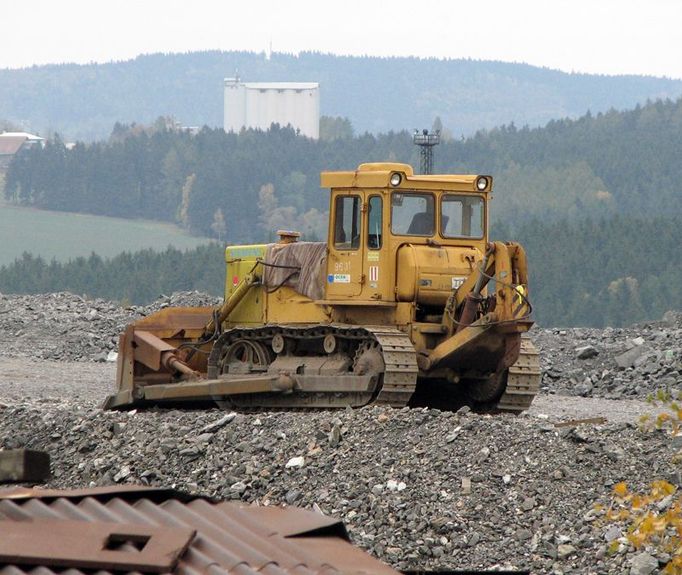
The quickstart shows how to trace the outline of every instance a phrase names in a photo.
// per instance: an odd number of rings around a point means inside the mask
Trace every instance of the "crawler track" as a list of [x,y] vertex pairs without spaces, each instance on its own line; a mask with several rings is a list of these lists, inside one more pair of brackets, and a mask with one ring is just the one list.
[[[209,358],[209,377],[218,377],[220,373],[221,350],[237,341],[247,341],[262,345],[263,349],[270,350],[273,338],[278,335],[291,342],[297,342],[310,350],[320,346],[325,336],[332,335],[340,341],[349,359],[356,358],[363,345],[373,345],[380,351],[384,366],[383,372],[377,376],[375,385],[366,391],[343,390],[343,387],[327,392],[307,392],[295,389],[288,393],[256,393],[214,398],[219,405],[249,411],[265,409],[335,409],[347,407],[360,407],[371,404],[386,405],[398,408],[413,404],[412,400],[417,387],[418,373],[415,350],[408,336],[398,329],[376,326],[317,326],[266,326],[254,328],[236,328],[225,332],[217,342]],[[486,411],[519,413],[529,408],[539,389],[541,375],[538,352],[528,337],[522,337],[519,359],[507,370],[505,391],[492,403],[478,406]],[[455,409],[466,403],[456,384],[448,384],[433,389],[434,395],[424,403],[423,399],[415,405],[429,405],[446,409]],[[255,371],[266,372],[269,366],[261,363]],[[274,354],[268,357],[268,362],[274,358]]]
[[418,369],[413,345],[406,334],[397,329],[382,327],[353,327],[332,325],[308,327],[282,327],[237,328],[225,332],[216,343],[209,359],[209,377],[217,377],[220,373],[221,350],[239,340],[258,342],[269,349],[273,339],[277,333],[287,340],[300,342],[305,346],[314,347],[315,342],[321,342],[327,334],[336,337],[348,352],[349,357],[353,357],[360,346],[374,342],[378,344],[385,366],[383,373],[377,377],[376,388],[366,392],[342,391],[307,393],[295,390],[290,393],[243,394],[226,399],[215,398],[221,406],[250,410],[263,408],[274,409],[322,409],[352,407],[359,407],[373,403],[401,407],[406,406],[416,387]]
[[541,371],[539,359],[539,353],[530,339],[524,336],[521,340],[521,348],[518,360],[509,368],[507,377],[506,388],[496,405],[496,411],[519,413],[529,408],[534,398],[539,393],[541,378]]

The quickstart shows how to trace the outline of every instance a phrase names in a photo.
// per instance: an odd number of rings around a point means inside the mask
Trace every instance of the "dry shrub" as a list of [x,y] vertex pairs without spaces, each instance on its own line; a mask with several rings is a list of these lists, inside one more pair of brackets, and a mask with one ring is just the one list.
[[[620,482],[614,486],[609,507],[595,506],[597,510],[603,512],[605,523],[625,525],[625,537],[610,542],[609,553],[617,553],[623,545],[629,544],[636,550],[648,548],[669,555],[670,559],[662,572],[671,575],[682,575],[682,496],[677,487],[664,480],[652,480],[648,490],[641,492],[631,491],[625,482]],[[658,430],[676,437],[682,430],[682,409],[680,405],[680,394],[660,390],[655,397],[648,398],[653,404],[661,406],[665,409],[655,417],[643,416],[640,420],[640,428],[646,432]],[[679,464],[682,454],[678,453],[674,457],[674,462]]]

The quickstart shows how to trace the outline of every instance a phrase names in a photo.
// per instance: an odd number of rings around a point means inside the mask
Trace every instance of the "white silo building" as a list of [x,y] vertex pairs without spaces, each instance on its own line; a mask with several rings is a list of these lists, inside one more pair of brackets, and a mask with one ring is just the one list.
[[319,83],[283,82],[270,82],[244,83],[237,77],[224,79],[224,128],[226,132],[239,132],[242,128],[269,129],[272,123],[277,123],[283,127],[289,124],[303,135],[315,139],[319,138]]

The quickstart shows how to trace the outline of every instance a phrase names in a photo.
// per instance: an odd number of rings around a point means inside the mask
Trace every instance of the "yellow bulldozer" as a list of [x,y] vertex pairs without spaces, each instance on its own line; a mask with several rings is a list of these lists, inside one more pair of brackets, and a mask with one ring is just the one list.
[[195,405],[206,402],[237,409],[329,409],[377,404],[393,406],[425,406],[453,410],[465,405],[481,410],[519,413],[529,407],[540,386],[539,355],[525,333],[531,327],[526,254],[518,243],[488,241],[488,222],[493,179],[487,175],[415,175],[410,165],[395,163],[366,163],[354,171],[322,172],[320,186],[331,189],[328,242],[300,242],[298,232],[280,231],[278,243],[226,247],[225,303],[218,307],[165,308],[128,326],[120,337],[116,393],[107,398],[104,408],[125,409],[150,405]]

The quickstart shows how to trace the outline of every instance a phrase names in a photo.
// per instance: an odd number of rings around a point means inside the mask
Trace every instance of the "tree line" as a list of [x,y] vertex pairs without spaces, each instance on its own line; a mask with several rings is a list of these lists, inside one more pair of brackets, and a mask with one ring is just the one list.
[[[493,232],[493,238],[519,241],[527,249],[530,272],[530,295],[534,308],[534,317],[542,326],[620,326],[639,321],[659,319],[668,309],[682,309],[682,253],[679,248],[682,216],[647,219],[616,216],[609,219],[590,219],[579,221],[529,222],[514,230],[499,224]],[[0,268],[0,293],[41,293],[64,291],[139,304],[149,303],[161,294],[182,290],[198,289],[216,295],[222,295],[225,278],[224,252],[222,245],[216,242],[185,251],[170,248],[161,252],[146,250],[105,258],[95,255],[60,263],[25,254],[12,264]]]
[[682,215],[647,218],[617,215],[607,219],[603,218],[556,222],[534,221],[526,223],[516,230],[510,230],[503,225],[495,226],[494,237],[517,240],[525,247],[529,260],[530,290],[535,319],[544,326],[624,326],[635,322],[660,319],[666,310],[682,310],[682,252],[680,248]]
[[0,293],[35,294],[65,291],[116,301],[143,304],[152,302],[162,294],[196,289],[220,296],[225,280],[224,248],[216,242],[185,251],[170,247],[163,251],[147,249],[134,252],[125,252],[110,258],[104,258],[94,253],[87,257],[79,257],[66,262],[48,261],[41,257],[25,253],[11,264],[0,267]]
[[[314,238],[323,236],[329,197],[319,187],[319,173],[324,170],[353,170],[361,163],[371,161],[401,161],[417,167],[420,159],[408,132],[353,136],[342,121],[327,139],[317,141],[297,135],[293,128],[274,125],[269,131],[246,130],[238,134],[205,128],[196,136],[166,128],[164,124],[148,129],[118,124],[107,141],[67,148],[58,138],[50,141],[44,149],[36,148],[16,155],[7,172],[5,195],[9,201],[41,208],[134,218],[147,218],[176,222],[197,235],[221,237],[232,243],[266,240],[283,219]],[[659,101],[624,112],[587,115],[579,119],[554,121],[542,128],[517,128],[513,125],[479,133],[466,140],[445,140],[436,150],[435,171],[443,173],[485,173],[495,175],[495,198],[492,209],[493,219],[514,227],[532,219],[550,220],[610,217],[617,214],[654,216],[682,212],[679,184],[682,179],[682,101]],[[218,209],[224,222],[216,222]]]

